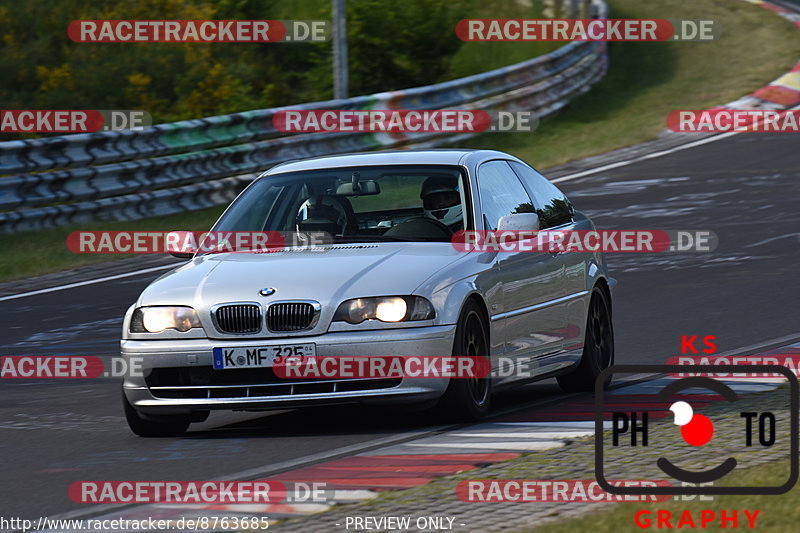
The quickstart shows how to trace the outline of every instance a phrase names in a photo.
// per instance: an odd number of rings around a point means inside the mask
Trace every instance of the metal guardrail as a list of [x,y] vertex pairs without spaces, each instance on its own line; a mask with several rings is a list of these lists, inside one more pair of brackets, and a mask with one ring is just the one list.
[[[99,132],[0,143],[0,186],[0,227],[0,233],[13,233],[95,221],[129,220],[204,208],[229,202],[256,174],[281,161],[312,156],[406,146],[432,147],[463,140],[475,134],[421,133],[319,133],[287,135],[276,130],[271,121],[276,112],[286,109],[441,109],[452,108],[527,111],[540,118],[554,113],[604,75],[607,67],[606,43],[573,42],[545,55],[488,72],[433,85],[351,98],[253,111],[152,126],[142,131]],[[605,4],[596,0],[597,15],[605,17]]]

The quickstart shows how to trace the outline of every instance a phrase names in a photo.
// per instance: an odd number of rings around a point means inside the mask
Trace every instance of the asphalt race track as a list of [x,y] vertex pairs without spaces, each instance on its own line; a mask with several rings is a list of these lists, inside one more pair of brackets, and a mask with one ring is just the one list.
[[[609,254],[611,274],[618,279],[614,320],[618,363],[664,363],[669,356],[678,354],[680,335],[716,335],[719,351],[731,350],[795,334],[800,329],[797,318],[800,253],[800,162],[796,137],[789,134],[742,134],[560,183],[577,208],[591,216],[599,228],[712,230],[719,236],[719,249],[709,254]],[[348,446],[365,448],[386,440],[407,438],[407,432],[426,432],[432,422],[418,415],[379,416],[354,407],[296,412],[213,414],[206,423],[196,424],[184,439],[140,439],[130,433],[122,415],[117,378],[90,380],[1,380],[0,454],[7,483],[0,485],[0,501],[18,517],[53,516],[81,508],[66,496],[72,481],[94,479],[220,479],[246,470],[276,471],[292,461],[321,457]],[[122,313],[156,274],[152,273],[0,302],[4,326],[0,343],[1,355],[116,355]],[[497,398],[498,411],[558,399],[557,388],[547,381]]]

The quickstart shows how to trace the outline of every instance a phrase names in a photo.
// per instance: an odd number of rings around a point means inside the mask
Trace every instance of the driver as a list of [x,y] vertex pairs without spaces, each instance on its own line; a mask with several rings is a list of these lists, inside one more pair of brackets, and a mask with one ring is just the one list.
[[458,189],[458,178],[454,176],[430,176],[424,181],[420,196],[423,202],[424,216],[436,220],[446,225],[454,232],[463,229],[463,210],[460,193]]

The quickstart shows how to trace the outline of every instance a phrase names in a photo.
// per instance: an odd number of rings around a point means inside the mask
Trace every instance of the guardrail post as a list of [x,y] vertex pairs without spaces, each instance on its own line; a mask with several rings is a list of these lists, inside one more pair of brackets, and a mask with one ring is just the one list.
[[344,99],[348,97],[349,88],[348,85],[348,65],[347,48],[346,17],[345,0],[331,0],[332,4],[333,31],[332,35],[333,55],[334,99]]

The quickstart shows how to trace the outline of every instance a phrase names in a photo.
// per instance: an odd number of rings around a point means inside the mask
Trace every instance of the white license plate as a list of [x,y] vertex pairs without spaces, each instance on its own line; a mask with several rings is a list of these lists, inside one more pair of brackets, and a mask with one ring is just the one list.
[[308,344],[293,344],[251,347],[213,348],[213,368],[217,370],[226,369],[238,369],[271,367],[288,361],[301,362],[305,359],[316,356],[316,347],[314,343]]

